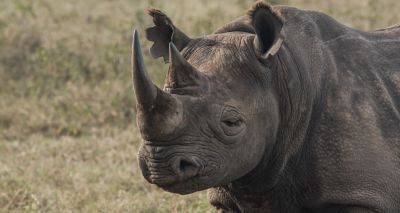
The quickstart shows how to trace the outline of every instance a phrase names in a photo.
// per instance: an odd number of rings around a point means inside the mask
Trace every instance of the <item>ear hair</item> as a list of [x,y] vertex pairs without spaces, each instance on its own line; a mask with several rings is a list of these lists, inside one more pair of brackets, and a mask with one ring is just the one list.
[[161,11],[153,8],[148,10],[148,14],[153,17],[153,23],[156,25],[146,29],[146,37],[149,41],[153,41],[154,43],[150,49],[150,52],[153,58],[163,57],[165,62],[168,62],[169,58],[169,43],[172,42],[174,43],[178,50],[182,50],[190,41],[190,38],[187,36],[177,28],[176,28],[169,17]]
[[261,0],[260,0],[256,2],[255,2],[252,7],[248,10],[247,15],[250,16],[251,19],[254,19],[254,16],[257,11],[257,10],[262,9],[270,11],[272,11],[272,10],[271,6],[265,3]]
[[165,25],[173,26],[173,24],[169,17],[168,17],[161,11],[155,8],[149,8],[148,10],[148,14],[153,17],[153,21],[155,25],[159,26],[164,24]]

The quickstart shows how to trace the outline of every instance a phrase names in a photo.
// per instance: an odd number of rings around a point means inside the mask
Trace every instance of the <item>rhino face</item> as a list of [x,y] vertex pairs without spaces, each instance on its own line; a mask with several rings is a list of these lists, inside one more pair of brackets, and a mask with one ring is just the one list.
[[[138,157],[141,170],[146,180],[170,192],[185,194],[228,183],[245,175],[257,166],[261,159],[273,146],[279,122],[278,106],[271,82],[271,70],[267,69],[259,59],[261,55],[255,45],[260,44],[256,34],[232,32],[211,35],[196,39],[190,39],[174,27],[171,22],[163,17],[170,26],[172,33],[171,39],[168,43],[168,51],[152,48],[152,54],[164,57],[170,64],[166,82],[163,90],[156,87],[149,78],[145,69],[140,50],[138,34],[135,30],[133,45],[133,76],[134,86],[137,102],[137,123],[144,141],[139,151]],[[156,27],[150,30],[160,33],[160,27],[155,20]],[[148,32],[148,38],[157,37]],[[180,42],[172,42],[178,38],[182,38]],[[164,46],[159,42],[155,41],[155,45]]]

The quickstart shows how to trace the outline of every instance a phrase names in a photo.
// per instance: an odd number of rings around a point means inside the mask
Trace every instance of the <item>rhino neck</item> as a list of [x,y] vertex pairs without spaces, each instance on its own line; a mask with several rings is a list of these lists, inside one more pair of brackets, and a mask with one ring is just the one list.
[[[302,190],[300,186],[305,186],[306,181],[306,175],[301,172],[305,166],[304,156],[303,152],[308,130],[309,132],[310,122],[316,107],[316,99],[314,89],[316,89],[311,83],[311,78],[306,66],[297,58],[293,54],[284,43],[282,47],[279,51],[271,60],[268,65],[274,73],[274,86],[280,109],[280,122],[276,141],[273,147],[268,147],[262,159],[256,168],[246,175],[225,187],[229,191],[233,194],[240,196],[239,200],[243,200],[243,196],[260,204],[257,205],[265,205],[266,199],[272,205],[279,205],[272,203],[280,201],[290,202],[282,195],[281,199],[277,193],[285,193],[288,189],[292,193],[297,193],[293,190]],[[294,174],[297,177],[293,178]]]

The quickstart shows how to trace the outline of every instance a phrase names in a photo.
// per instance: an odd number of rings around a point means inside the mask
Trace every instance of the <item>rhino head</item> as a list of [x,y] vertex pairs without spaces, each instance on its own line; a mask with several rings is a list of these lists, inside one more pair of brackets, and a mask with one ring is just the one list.
[[280,31],[283,23],[274,13],[269,6],[259,3],[245,17],[248,21],[229,24],[213,34],[198,38],[190,38],[177,28],[166,15],[152,8],[149,12],[156,26],[146,29],[147,38],[155,43],[150,50],[153,57],[162,57],[170,64],[164,88],[160,89],[150,79],[142,58],[138,32],[134,31],[132,60],[133,70],[133,82],[137,106],[137,124],[144,141],[139,151],[138,157],[141,170],[146,180],[170,192],[185,194],[230,183],[243,177],[258,166],[263,158],[267,160],[276,142],[280,116],[277,87],[273,82],[274,70],[269,64],[282,42]]

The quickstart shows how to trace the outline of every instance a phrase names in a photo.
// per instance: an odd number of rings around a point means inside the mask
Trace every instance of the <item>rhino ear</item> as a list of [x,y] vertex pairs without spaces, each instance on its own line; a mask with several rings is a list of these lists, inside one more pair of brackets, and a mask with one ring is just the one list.
[[162,56],[167,64],[169,57],[169,43],[172,42],[174,43],[178,50],[182,50],[190,41],[190,38],[177,28],[173,24],[169,17],[167,17],[164,13],[159,10],[155,9],[149,9],[148,11],[149,15],[153,17],[153,21],[155,26],[146,29],[146,38],[150,41],[154,42],[153,46],[150,48],[150,52],[153,58],[157,58]]
[[276,15],[270,6],[260,1],[255,3],[251,10],[247,13],[250,17],[251,23],[256,33],[256,36],[254,40],[254,46],[256,51],[262,58],[266,58],[270,55],[274,55],[279,49],[283,41],[280,35],[281,30],[283,25],[283,23],[280,18]]

